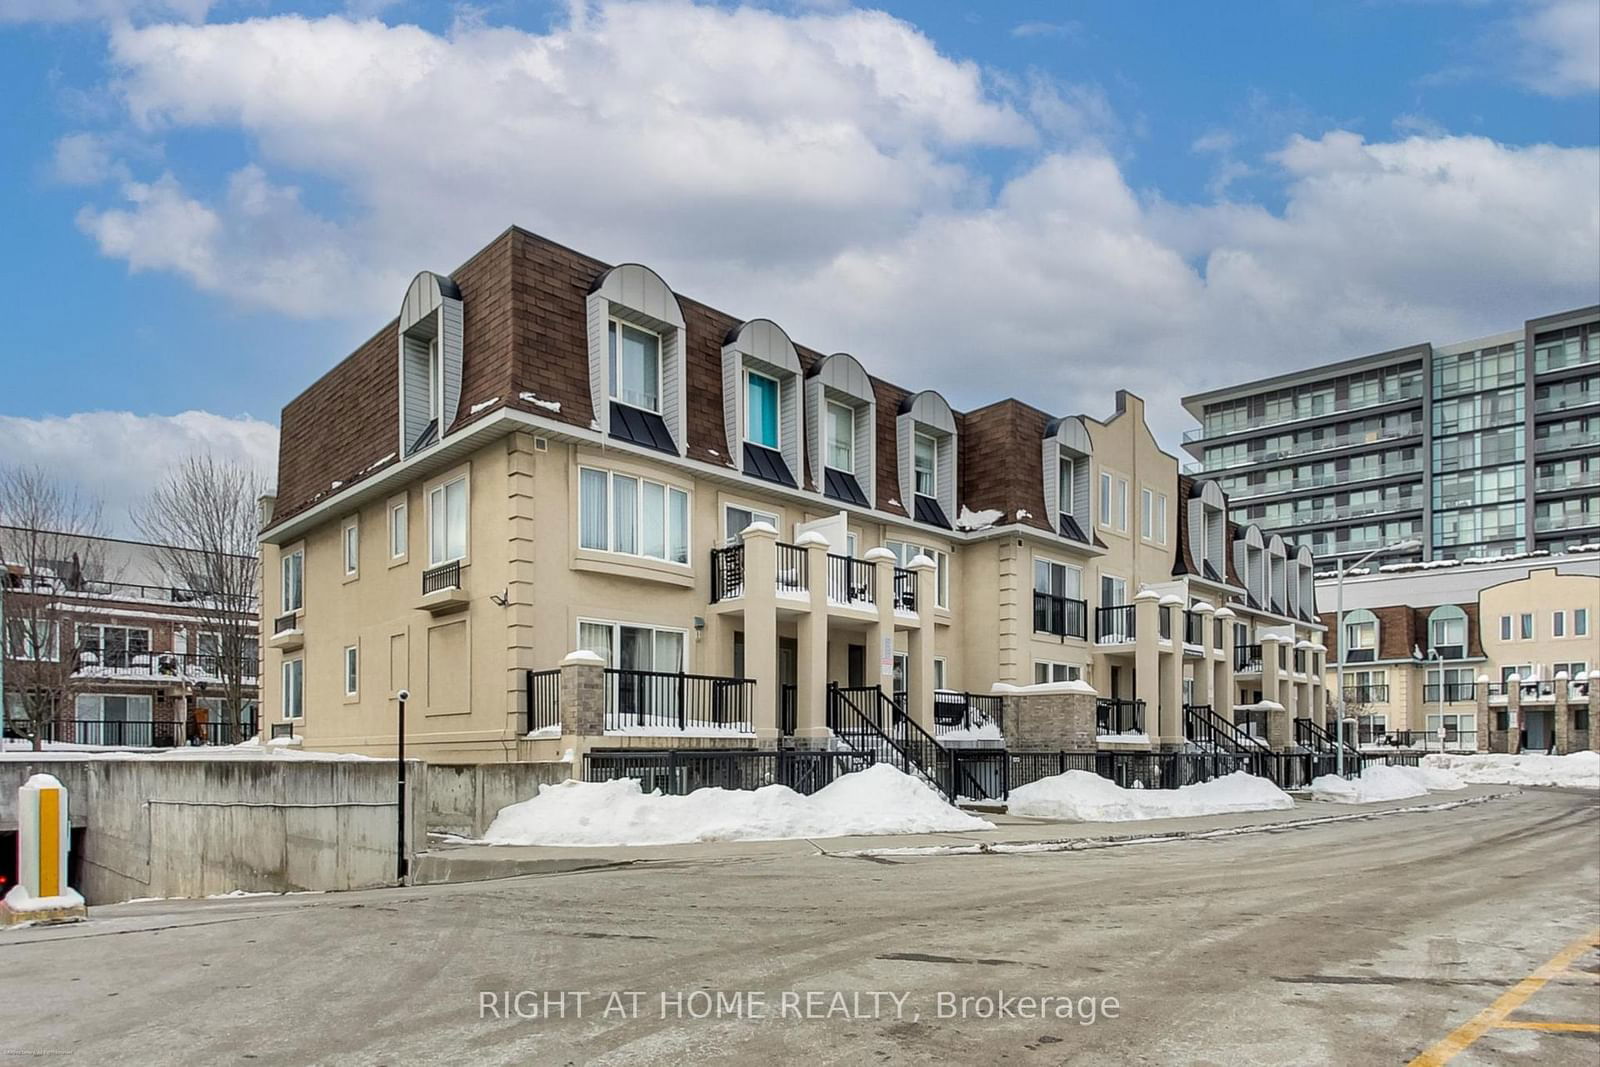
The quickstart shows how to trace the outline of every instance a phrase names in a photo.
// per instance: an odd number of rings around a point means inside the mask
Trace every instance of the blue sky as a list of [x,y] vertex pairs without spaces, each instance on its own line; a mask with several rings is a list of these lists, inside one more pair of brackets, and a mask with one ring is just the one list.
[[10,204],[0,278],[16,297],[1,346],[0,426],[15,457],[39,459],[114,495],[127,476],[107,451],[143,468],[174,449],[212,447],[270,465],[278,408],[384,321],[417,268],[448,270],[512,221],[606,258],[649,261],[679,290],[745,316],[771,315],[807,345],[854,351],[886,377],[941,388],[960,406],[1014,393],[1051,410],[1103,412],[1118,386],[1144,393],[1163,434],[1183,425],[1176,397],[1242,376],[1419,340],[1449,341],[1517,326],[1522,318],[1600,299],[1600,3],[1593,1],[1315,3],[775,3],[744,10],[672,0],[565,4],[279,3],[262,0],[0,0],[0,82],[11,105],[0,155],[0,188]]

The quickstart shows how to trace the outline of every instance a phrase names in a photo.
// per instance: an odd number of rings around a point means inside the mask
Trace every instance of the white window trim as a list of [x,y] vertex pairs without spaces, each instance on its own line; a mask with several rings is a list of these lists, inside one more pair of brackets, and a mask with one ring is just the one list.
[[1080,565],[1046,555],[1035,553],[1033,559],[1035,563],[1034,586],[1034,592],[1048,592],[1037,588],[1037,563],[1044,563],[1052,567],[1059,567],[1069,572],[1077,572],[1077,583],[1079,594],[1075,599],[1084,599],[1084,568]]
[[[468,468],[456,468],[425,487],[424,493],[428,567],[442,566],[452,562],[458,562],[464,566],[470,562],[471,550],[471,481]],[[462,554],[458,557],[449,557],[447,545],[441,557],[435,560],[433,538],[433,515],[436,493],[441,502],[446,502],[448,488],[459,481],[463,483],[463,513],[465,524],[462,541]],[[445,535],[448,542],[448,524]]]
[[[743,442],[781,452],[784,445],[782,429],[783,417],[783,382],[774,376],[752,368],[747,365],[743,369],[744,404],[743,417]],[[775,442],[771,444],[754,440],[750,432],[752,406],[750,402],[750,378],[758,378],[771,383],[776,392],[777,398],[776,422],[774,428]]]
[[[285,553],[280,557],[280,614],[303,611],[304,606],[305,578],[305,549],[302,544],[290,551]],[[289,582],[288,578],[289,562],[298,557],[298,591],[297,602],[290,606],[289,601]]]
[[1566,610],[1556,610],[1551,612],[1551,635],[1553,639],[1563,639],[1567,637],[1566,626]]
[[[407,494],[401,494],[388,500],[386,504],[386,524],[388,536],[387,548],[391,567],[408,561],[410,536],[409,521],[409,499]],[[395,553],[397,525],[404,538],[403,551]],[[400,522],[396,522],[396,511],[400,512]]]
[[[855,466],[855,420],[858,412],[854,406],[833,400],[826,400],[824,409],[823,444],[823,460],[825,468],[848,474],[854,477],[856,473]],[[832,415],[836,409],[847,413],[849,428],[848,440],[849,456],[849,465],[845,467],[836,466],[830,462],[834,440],[831,430]]]
[[1573,616],[1572,637],[1583,637],[1588,636],[1589,628],[1588,608],[1574,609]]
[[359,698],[359,647],[356,643],[344,648],[342,663],[342,668],[344,679],[344,694],[346,698]]
[[360,525],[358,517],[352,517],[341,525],[340,539],[342,564],[344,578],[348,581],[359,577],[360,565]]
[[[582,627],[586,625],[605,626],[611,629],[611,650],[614,659],[620,642],[620,628],[625,627],[648,630],[656,633],[672,633],[680,636],[683,662],[681,668],[684,673],[694,673],[692,658],[693,648],[688,628],[653,623],[584,616],[578,616],[574,622],[574,648],[581,648]],[[609,662],[606,666],[615,666]],[[652,670],[659,669],[653,666]]]
[[723,545],[739,544],[738,532],[730,536],[728,532],[728,511],[739,510],[751,513],[753,522],[771,519],[774,528],[781,531],[783,527],[781,516],[765,507],[733,500],[723,500],[721,510],[721,522],[717,533]]
[[[927,497],[934,500],[939,500],[939,455],[940,439],[934,435],[915,430],[913,431],[911,464],[912,468],[912,487],[914,495]],[[919,472],[917,463],[918,451],[918,443],[925,440],[933,446],[932,468],[929,472],[932,489],[928,492],[922,492],[918,483]]]
[[928,556],[936,565],[934,581],[935,597],[935,608],[949,610],[949,590],[952,561],[950,553],[930,545],[921,544],[899,538],[885,538],[882,546],[894,553],[893,545],[899,545],[902,551],[896,553],[898,559],[903,557],[905,562],[897,565],[905,566],[919,554]]
[[[693,565],[693,494],[689,489],[660,479],[647,477],[629,470],[613,470],[580,463],[577,483],[578,503],[575,520],[579,525],[575,541],[580,552],[599,553],[631,559],[641,559],[687,569]],[[606,478],[606,548],[583,545],[582,540],[582,477],[586,470]],[[616,477],[630,478],[639,485],[633,510],[634,544],[640,551],[626,552],[614,547],[617,510],[614,487]],[[646,483],[661,486],[663,490],[663,536],[664,556],[658,557],[643,552],[643,487]],[[672,560],[671,501],[674,491],[685,495],[684,561]]]
[[1154,504],[1155,492],[1150,488],[1141,486],[1140,514],[1140,528],[1141,536],[1144,540],[1153,541],[1155,532],[1154,511]]
[[[304,657],[297,657],[290,659],[285,659],[282,664],[281,672],[280,713],[283,721],[304,721]],[[291,689],[290,680],[291,674],[297,674],[299,683],[298,690],[299,699],[296,706],[291,708],[290,693]]]
[[[607,336],[605,342],[607,346],[607,369],[609,400],[637,410],[645,411],[665,417],[661,409],[663,396],[665,371],[664,364],[665,343],[661,332],[621,318],[613,314],[608,317]],[[631,403],[618,395],[618,379],[621,375],[622,365],[621,331],[623,327],[655,336],[657,340],[656,409]],[[609,374],[611,334],[613,325],[617,330],[617,375]]]

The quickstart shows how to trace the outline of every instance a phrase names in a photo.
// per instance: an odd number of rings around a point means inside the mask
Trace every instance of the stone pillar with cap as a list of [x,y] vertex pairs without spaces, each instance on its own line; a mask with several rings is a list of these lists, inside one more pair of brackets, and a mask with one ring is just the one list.
[[797,546],[805,552],[808,581],[809,610],[799,617],[796,628],[796,710],[795,741],[798,748],[826,748],[831,734],[826,721],[829,606],[828,554],[831,546],[822,534],[812,530],[797,538]]
[[898,561],[893,552],[883,547],[876,547],[865,552],[863,559],[873,565],[874,619],[867,627],[864,684],[879,687],[889,696],[893,696],[893,666],[895,623],[893,587],[895,567]]
[[1159,639],[1158,628],[1160,595],[1146,588],[1134,596],[1135,639],[1134,694],[1136,699],[1143,702],[1145,727],[1154,742],[1159,742],[1161,732],[1161,689]]
[[779,736],[777,706],[779,693],[777,660],[776,559],[777,530],[769,523],[757,520],[741,532],[744,549],[744,586],[741,597],[744,611],[744,676],[755,681],[751,712],[758,747],[776,747]]
[[935,561],[920,553],[908,565],[914,576],[917,625],[909,630],[907,640],[908,660],[908,713],[914,721],[930,734],[934,732],[935,605],[937,568]]
[[1215,612],[1215,619],[1222,627],[1221,657],[1216,674],[1218,681],[1214,688],[1213,699],[1216,712],[1226,720],[1232,721],[1237,688],[1234,678],[1237,651],[1233,623],[1236,616],[1232,609],[1225,606]]

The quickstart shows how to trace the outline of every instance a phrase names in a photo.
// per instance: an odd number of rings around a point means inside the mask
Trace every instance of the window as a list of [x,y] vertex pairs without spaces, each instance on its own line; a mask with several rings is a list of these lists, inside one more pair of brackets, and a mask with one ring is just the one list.
[[1503,642],[1512,640],[1512,617],[1509,615],[1502,615],[1500,621],[1500,638]]
[[1588,634],[1587,619],[1588,621],[1587,609],[1583,608],[1573,610],[1573,636],[1581,637]]
[[930,436],[920,433],[915,435],[913,460],[914,476],[914,491],[918,496],[937,497],[937,442]]
[[1064,515],[1075,515],[1074,502],[1075,460],[1063,455],[1059,460],[1058,479],[1058,512]]
[[[144,695],[81,694],[76,699],[77,720],[80,724],[117,723],[152,723],[152,697]],[[80,726],[76,734],[83,743],[124,743],[137,737],[136,733],[125,734],[120,731],[108,730],[101,727],[91,727],[87,732]]]
[[[1465,646],[1466,622],[1465,617],[1433,618],[1431,625],[1432,648],[1442,650],[1449,649],[1464,650]],[[1461,654],[1458,650],[1455,654]]]
[[747,397],[745,437],[750,443],[777,450],[780,446],[778,422],[780,385],[777,380],[754,371],[746,370]]
[[1126,605],[1127,587],[1127,581],[1123,578],[1106,575],[1101,575],[1100,607],[1117,607]]
[[855,433],[854,421],[855,413],[854,408],[830,401],[827,406],[827,466],[845,473],[854,473],[855,467],[854,459]]
[[1569,680],[1575,680],[1586,674],[1588,667],[1586,661],[1571,661],[1569,662],[1556,662],[1552,664],[1552,679],[1562,673],[1566,674]]
[[286,660],[282,665],[282,717],[287,720],[297,720],[303,718],[303,695],[304,659]]
[[1101,526],[1124,533],[1128,532],[1129,484],[1128,479],[1102,471],[1100,477],[1100,499],[1099,520]]
[[389,522],[389,543],[391,559],[404,558],[408,553],[408,504],[403,500],[390,505],[388,512]]
[[1102,527],[1110,528],[1112,524],[1112,512],[1113,478],[1110,473],[1102,471],[1099,477],[1099,523]]
[[609,323],[610,398],[630,406],[660,414],[660,336],[614,319]]
[[467,477],[461,476],[431,490],[429,494],[429,564],[433,566],[464,559],[467,553]]
[[1552,615],[1552,636],[1557,638],[1565,636],[1565,611],[1555,611]]
[[1523,613],[1520,617],[1520,637],[1524,640],[1531,640],[1534,636],[1534,616],[1530,613]]
[[1376,645],[1376,623],[1372,621],[1347,622],[1345,629],[1345,646],[1348,651],[1347,661],[1357,659],[1370,660],[1374,658]]
[[1082,669],[1079,665],[1045,661],[1034,661],[1034,684],[1043,684],[1082,680]]
[[1472,750],[1476,748],[1476,713],[1462,714],[1430,714],[1426,716],[1427,736],[1424,740],[1425,746],[1429,744],[1437,745],[1441,727],[1444,733],[1444,747],[1455,750]]
[[345,696],[350,697],[356,696],[358,692],[358,647],[353,645],[344,648]]
[[303,581],[304,549],[298,549],[280,560],[281,570],[281,608],[283,613],[300,610],[303,606]]
[[78,625],[77,632],[78,647],[82,652],[94,657],[99,664],[105,666],[132,666],[134,657],[148,655],[151,647],[151,633],[150,629],[113,625],[95,625]]
[[13,618],[5,622],[5,657],[20,660],[38,662],[53,662],[59,660],[59,623],[39,619]]
[[346,576],[352,576],[358,574],[359,560],[359,526],[357,522],[351,521],[342,528],[342,545],[344,572]]
[[582,548],[646,557],[681,564],[688,563],[688,494],[685,490],[623,474],[580,467],[579,543]]
[[935,690],[943,690],[947,688],[947,663],[945,657],[935,657],[933,661],[933,684]]
[[936,607],[949,608],[949,558],[948,554],[935,548],[901,541],[886,540],[883,546],[895,555],[898,567],[907,567],[919,555],[925,555],[936,564],[935,592]]
[[1064,564],[1049,560],[1036,558],[1034,567],[1035,571],[1035,591],[1055,596],[1082,599],[1082,573],[1081,568]]
[[578,648],[600,655],[606,666],[620,669],[677,673],[684,670],[685,633],[681,630],[599,621],[580,621],[578,629]]
[[1154,535],[1153,525],[1154,513],[1154,499],[1155,495],[1149,488],[1142,488],[1141,493],[1141,536],[1146,539],[1152,539]]
[[738,544],[743,531],[755,522],[763,522],[779,529],[779,520],[777,515],[735,505],[727,505],[725,509],[725,540],[727,544]]

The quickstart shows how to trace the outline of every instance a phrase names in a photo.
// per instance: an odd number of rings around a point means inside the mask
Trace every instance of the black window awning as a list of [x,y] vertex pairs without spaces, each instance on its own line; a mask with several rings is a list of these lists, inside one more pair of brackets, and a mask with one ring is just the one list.
[[936,499],[918,494],[914,499],[914,517],[917,521],[949,529],[952,525]]
[[1061,514],[1059,518],[1059,532],[1061,536],[1083,543],[1090,543],[1079,525],[1071,515]]
[[610,436],[672,455],[679,454],[664,420],[659,414],[613,402],[610,406]]
[[751,443],[744,442],[743,471],[746,475],[785,486],[796,487],[796,482],[781,454],[775,450]]
[[856,477],[852,474],[825,467],[824,488],[825,496],[849,504],[864,508],[868,507],[869,503]]

